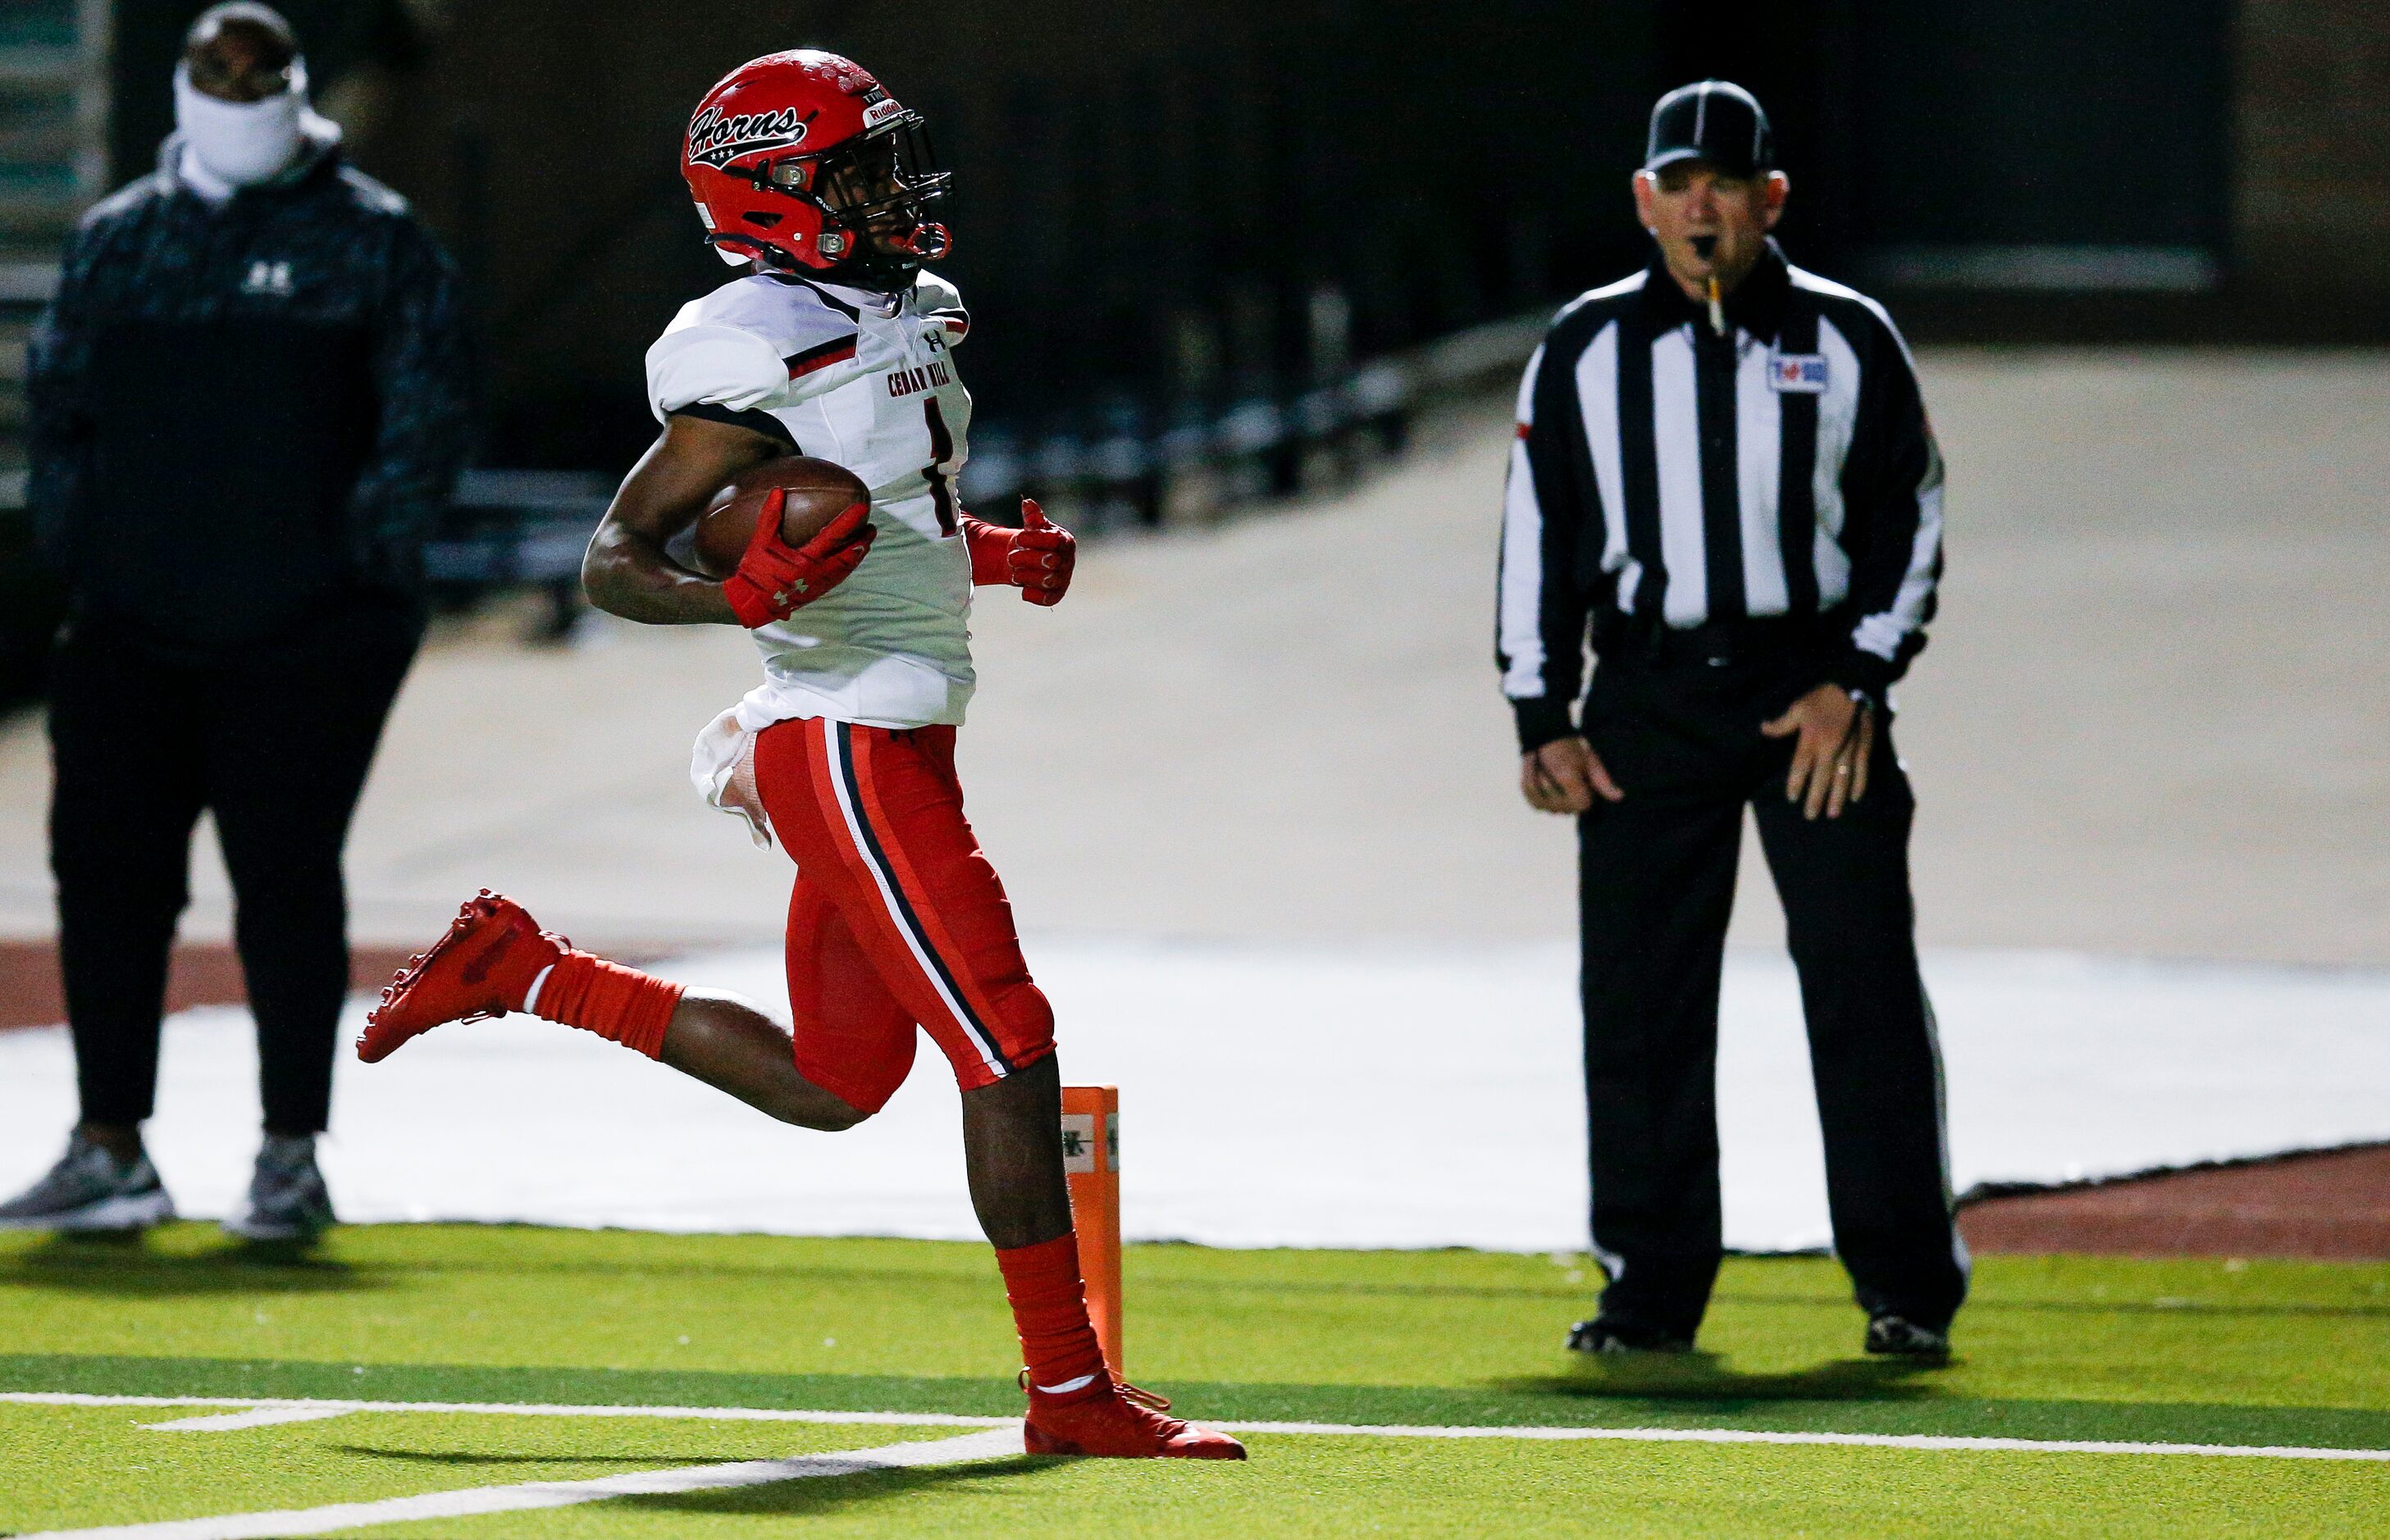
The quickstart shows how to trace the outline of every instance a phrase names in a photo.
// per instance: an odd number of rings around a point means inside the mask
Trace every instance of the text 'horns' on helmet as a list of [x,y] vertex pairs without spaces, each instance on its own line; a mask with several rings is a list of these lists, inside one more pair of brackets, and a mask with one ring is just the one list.
[[731,263],[752,260],[783,270],[818,273],[867,287],[893,289],[908,285],[921,263],[951,249],[951,234],[927,218],[928,205],[946,193],[951,178],[936,165],[921,116],[896,102],[875,77],[850,59],[820,50],[802,49],[765,56],[739,67],[715,84],[698,104],[684,139],[681,165],[711,245]]

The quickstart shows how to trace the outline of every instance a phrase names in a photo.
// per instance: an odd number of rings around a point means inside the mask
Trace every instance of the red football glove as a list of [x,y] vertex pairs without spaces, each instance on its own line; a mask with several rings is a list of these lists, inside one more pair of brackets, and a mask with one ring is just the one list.
[[861,564],[875,536],[868,502],[859,502],[846,509],[801,547],[790,547],[779,535],[787,493],[783,487],[767,493],[748,546],[735,572],[722,584],[725,596],[742,625],[752,630],[785,619],[796,610],[825,596]]
[[965,515],[962,523],[971,561],[972,580],[975,585],[1009,585],[1020,588],[1024,601],[1048,607],[1061,600],[1072,581],[1075,561],[1075,538],[1067,531],[1047,520],[1034,499],[1022,499],[1023,528],[1008,529]]

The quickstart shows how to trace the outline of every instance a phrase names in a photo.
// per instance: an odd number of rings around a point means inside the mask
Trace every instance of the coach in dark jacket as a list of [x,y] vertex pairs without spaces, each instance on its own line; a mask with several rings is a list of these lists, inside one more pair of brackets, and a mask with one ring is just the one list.
[[[1587,1352],[1690,1348],[1722,1256],[1714,1068],[1721,965],[1746,806],[1783,901],[1810,1043],[1836,1249],[1853,1277],[1870,1353],[1937,1358],[1966,1288],[1967,1262],[1952,1223],[1941,1118],[1941,1068],[1915,950],[1907,848],[1914,802],[1890,737],[1888,690],[1922,647],[1941,575],[1942,468],[1904,342],[1874,301],[1790,264],[1769,236],[1788,193],[1759,105],[1738,86],[1713,81],[1671,93],[1656,107],[1635,198],[1655,249],[1646,270],[1580,298],[1557,318],[1526,374],[1505,506],[1497,657],[1519,728],[1523,794],[1535,807],[1578,816],[1592,1239],[1609,1278],[1598,1317],[1577,1325],[1570,1345]],[[1589,626],[1598,667],[1575,721]]]
[[67,1001],[78,1062],[83,1118],[58,1167],[0,1212],[0,1224],[66,1228],[135,1228],[172,1213],[138,1134],[152,1107],[165,976],[198,815],[212,812],[237,897],[237,939],[259,1032],[265,1141],[248,1201],[226,1224],[249,1238],[303,1238],[330,1220],[313,1141],[327,1123],[336,1020],[349,982],[341,850],[382,724],[422,635],[418,550],[463,462],[468,419],[467,353],[451,265],[396,194],[342,163],[338,130],[309,109],[303,60],[282,18],[259,5],[228,5],[199,18],[175,78],[178,133],[165,143],[158,171],[93,209],[65,255],[60,289],[32,349],[32,502],[40,549],[66,581],[71,610],[54,658],[49,719],[57,769],[51,828]]

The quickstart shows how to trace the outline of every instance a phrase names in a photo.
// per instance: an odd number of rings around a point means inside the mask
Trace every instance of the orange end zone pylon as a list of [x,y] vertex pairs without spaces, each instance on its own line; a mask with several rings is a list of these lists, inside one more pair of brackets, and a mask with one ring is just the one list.
[[1123,1375],[1122,1256],[1118,1171],[1119,1149],[1118,1093],[1115,1086],[1063,1086],[1061,1093],[1061,1134],[1069,1191],[1089,1313],[1107,1364],[1115,1375]]

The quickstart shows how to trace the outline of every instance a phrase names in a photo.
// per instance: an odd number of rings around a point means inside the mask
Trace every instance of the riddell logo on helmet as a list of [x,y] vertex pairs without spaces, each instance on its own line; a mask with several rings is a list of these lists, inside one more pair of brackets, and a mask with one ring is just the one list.
[[689,160],[719,169],[739,156],[760,150],[785,148],[803,143],[814,113],[800,114],[795,106],[770,112],[724,117],[719,108],[707,108],[691,124],[688,135]]

